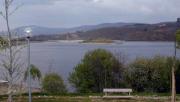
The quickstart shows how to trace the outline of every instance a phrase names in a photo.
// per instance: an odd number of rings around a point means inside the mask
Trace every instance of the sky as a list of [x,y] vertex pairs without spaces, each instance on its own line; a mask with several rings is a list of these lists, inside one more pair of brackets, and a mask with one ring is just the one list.
[[[150,23],[154,23],[170,21],[176,21],[177,18],[180,17],[180,0],[14,0],[11,9],[12,10],[18,6],[21,5],[19,9],[10,17],[10,22],[11,28],[15,28],[17,27],[31,25],[35,25],[49,27],[72,27],[84,25],[91,25],[103,23],[123,22],[127,22]],[[5,30],[5,23],[2,17],[0,17],[0,30]],[[0,0],[0,11],[3,11],[3,4],[4,0]]]

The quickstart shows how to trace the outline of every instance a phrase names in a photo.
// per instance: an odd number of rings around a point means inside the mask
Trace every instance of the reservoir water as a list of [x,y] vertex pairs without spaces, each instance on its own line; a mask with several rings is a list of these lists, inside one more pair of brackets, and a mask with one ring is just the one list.
[[[115,54],[119,53],[123,54],[126,58],[127,61],[131,61],[135,59],[137,57],[151,57],[157,55],[169,56],[173,56],[174,52],[174,50],[173,46],[174,46],[173,42],[125,42],[121,44],[116,43],[110,44],[85,44],[74,42],[66,42],[61,41],[57,42],[52,42],[32,43],[31,46],[31,63],[39,67],[44,74],[48,72],[56,72],[60,74],[63,78],[65,81],[65,83],[69,83],[67,79],[69,75],[69,73],[73,71],[74,66],[80,62],[86,52],[90,51],[94,49],[100,48],[108,50]],[[26,55],[26,51],[24,51],[24,55]]]
[[[74,66],[80,62],[86,52],[99,48],[105,49],[112,52],[112,53],[116,54],[120,53],[123,54],[128,62],[133,60],[137,57],[151,57],[157,55],[169,56],[173,56],[174,52],[174,50],[173,46],[174,46],[173,42],[124,42],[121,44],[117,43],[107,44],[94,44],[90,43],[88,44],[84,44],[76,42],[75,42],[55,41],[57,42],[47,42],[35,43],[31,43],[31,63],[39,67],[43,74],[50,72],[55,72],[61,75],[63,78],[66,84],[68,84],[68,87],[70,87],[67,79],[69,75],[69,73],[73,71]],[[23,51],[22,55],[26,58],[27,54],[26,47]],[[178,55],[180,54],[178,50]]]

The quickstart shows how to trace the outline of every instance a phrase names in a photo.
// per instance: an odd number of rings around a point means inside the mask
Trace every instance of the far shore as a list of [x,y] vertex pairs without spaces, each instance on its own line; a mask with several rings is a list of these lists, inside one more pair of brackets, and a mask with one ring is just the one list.
[[116,40],[111,40],[114,41],[110,43],[102,42],[85,42],[85,40],[47,40],[45,41],[32,41],[30,42],[35,43],[48,42],[54,42],[67,43],[75,43],[88,44],[111,44],[115,43],[118,44],[122,44],[126,42],[172,42],[173,44],[173,41],[130,41]]

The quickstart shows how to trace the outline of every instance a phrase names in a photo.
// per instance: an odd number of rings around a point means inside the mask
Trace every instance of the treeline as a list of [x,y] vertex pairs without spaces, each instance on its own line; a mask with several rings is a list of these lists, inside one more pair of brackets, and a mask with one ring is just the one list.
[[[103,49],[96,49],[96,50],[88,52],[84,57],[80,63],[75,67],[73,72],[70,75],[69,80],[71,84],[75,87],[77,92],[84,93],[93,93],[102,92],[103,88],[131,88],[134,90],[132,91],[141,92],[158,92],[156,93],[165,92],[170,92],[171,82],[171,70],[173,62],[173,58],[171,57],[155,56],[150,58],[140,57],[136,58],[135,60],[127,64],[124,62],[124,58],[120,55],[114,55],[110,52]],[[180,60],[176,60],[176,80],[177,92],[180,92]]]

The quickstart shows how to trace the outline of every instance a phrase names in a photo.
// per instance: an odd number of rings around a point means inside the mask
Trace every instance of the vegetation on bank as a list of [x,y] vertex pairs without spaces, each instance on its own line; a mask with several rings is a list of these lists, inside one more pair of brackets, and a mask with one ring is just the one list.
[[[33,80],[37,80],[40,81],[42,77],[42,76],[41,72],[39,68],[32,64],[31,63],[30,68],[31,77]],[[28,70],[26,70],[24,74],[24,80],[27,81],[28,77]]]
[[0,35],[0,49],[6,47],[8,45],[8,41],[2,37]]
[[[73,72],[70,75],[69,80],[72,85],[77,89],[77,92],[86,92],[84,93],[93,92],[102,92],[103,88],[131,88],[136,92],[143,92],[166,93],[170,92],[171,70],[171,69],[173,62],[173,58],[169,57],[155,56],[151,58],[140,57],[133,61],[133,62],[126,64],[123,61],[123,59],[117,59],[117,57],[108,51],[101,49],[96,49],[98,50],[91,51],[87,53],[79,64],[75,67]],[[177,69],[176,70],[176,79],[177,83],[176,84],[178,94],[180,91],[180,61],[176,60]]]
[[[137,58],[135,61],[130,64],[126,71],[127,71],[127,75],[126,80],[130,83],[132,88],[138,92],[145,92],[143,91],[152,92],[169,92],[170,90],[170,86],[171,74],[170,76],[171,68],[173,63],[173,59],[169,57],[156,56],[152,58]],[[177,66],[179,63],[179,59],[177,62]],[[179,76],[178,73],[177,75]]]
[[65,94],[67,92],[66,87],[64,84],[63,80],[60,75],[59,75],[55,73],[50,73],[46,74],[42,81],[42,88],[44,92],[51,94]]
[[122,83],[120,79],[119,79],[122,75],[124,66],[123,63],[119,62],[116,58],[115,56],[114,56],[109,52],[105,50],[101,49],[96,49],[98,50],[91,51],[85,54],[84,59],[74,68],[74,72],[71,73],[69,79],[69,80],[77,90],[79,92],[85,93],[101,92],[103,91],[103,88],[114,87],[120,87]]

